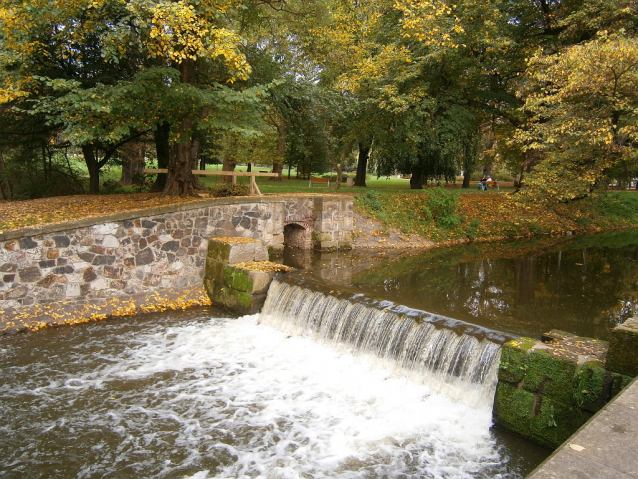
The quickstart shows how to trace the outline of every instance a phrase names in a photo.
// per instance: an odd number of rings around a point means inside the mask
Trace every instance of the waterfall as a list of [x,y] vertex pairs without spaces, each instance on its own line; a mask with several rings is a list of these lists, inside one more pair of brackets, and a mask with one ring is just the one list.
[[317,341],[356,355],[370,358],[399,375],[407,375],[410,379],[426,383],[433,391],[443,393],[452,399],[472,406],[491,409],[496,386],[501,344],[508,339],[503,334],[464,322],[397,305],[388,301],[376,301],[359,294],[354,295],[340,291],[320,291],[318,284],[309,289],[306,281],[287,278],[285,282],[276,278],[271,285],[266,302],[260,315],[260,321],[291,335],[311,337]]

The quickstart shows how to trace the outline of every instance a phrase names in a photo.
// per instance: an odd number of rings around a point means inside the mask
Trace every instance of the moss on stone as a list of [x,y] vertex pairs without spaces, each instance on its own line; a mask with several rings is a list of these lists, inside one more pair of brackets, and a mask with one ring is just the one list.
[[499,383],[497,390],[494,409],[496,422],[501,426],[533,442],[549,448],[556,448],[563,442],[592,415],[548,397],[533,393],[506,383]]
[[249,293],[252,293],[253,287],[253,280],[248,271],[243,269],[230,266],[226,266],[224,269],[224,280],[226,284],[236,290]]
[[223,277],[223,271],[225,264],[217,260],[211,258],[207,258],[206,262],[205,273],[205,277],[210,279],[219,278]]
[[520,389],[510,384],[501,382],[498,385],[495,397],[494,412],[497,422],[505,428],[517,433],[523,435],[523,432],[518,432],[521,428],[525,430],[524,425],[531,416],[535,400],[535,395],[531,392]]
[[610,397],[612,398],[628,385],[633,379],[633,377],[625,375],[618,373],[611,373],[612,379],[611,393]]
[[610,336],[609,351],[606,363],[608,369],[615,372],[634,377],[638,375],[638,318],[631,318],[621,325],[613,329]]
[[519,383],[525,377],[529,364],[529,354],[526,352],[539,342],[530,338],[520,338],[508,342],[503,345],[501,355],[499,371],[499,380],[514,383]]
[[218,261],[225,262],[227,261],[231,251],[232,245],[214,239],[210,239],[208,244],[208,248],[207,257]]
[[524,388],[530,391],[539,392],[554,399],[566,404],[571,404],[573,395],[571,387],[577,366],[575,362],[554,356],[542,350],[532,350],[529,354],[529,360],[527,373],[524,379]]
[[592,412],[596,412],[606,404],[610,398],[611,382],[611,374],[607,372],[600,361],[590,361],[583,364],[577,371],[574,377],[573,392],[573,397],[575,405],[579,408]]
[[541,445],[552,448],[557,448],[591,417],[591,414],[547,397],[543,396],[536,416],[531,419],[529,428],[530,432],[529,439]]

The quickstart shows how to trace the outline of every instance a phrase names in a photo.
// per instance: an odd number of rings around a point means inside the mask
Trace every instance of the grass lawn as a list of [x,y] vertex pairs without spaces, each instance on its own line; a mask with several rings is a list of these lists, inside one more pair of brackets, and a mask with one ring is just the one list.
[[[355,196],[355,209],[364,215],[378,219],[385,228],[396,228],[406,234],[416,234],[439,242],[525,236],[540,234],[555,234],[567,231],[592,231],[638,225],[638,195],[636,191],[612,192],[565,205],[559,204],[550,208],[518,203],[518,195],[508,194],[513,191],[511,184],[502,183],[499,190],[491,188],[485,192],[476,190],[476,180],[469,189],[462,189],[460,181],[440,188],[432,186],[419,190],[410,190],[408,179],[368,176],[366,188],[347,188],[345,181],[337,191],[331,182],[330,188],[315,185],[310,188],[308,180],[296,179],[294,169],[289,180],[285,169],[282,181],[273,181],[267,177],[256,177],[262,194],[341,194]],[[131,194],[70,196],[26,201],[4,201],[0,208],[0,231],[82,218],[167,204],[195,201],[201,198],[160,198],[158,194],[139,193]],[[102,181],[113,180],[111,186],[121,178],[119,168],[112,167],[104,171]],[[221,176],[199,177],[203,187],[213,189],[221,184]],[[136,187],[124,187],[126,193],[136,193]],[[252,171],[269,171],[267,167],[255,166]],[[238,178],[238,183],[248,185],[249,178]],[[209,170],[221,170],[221,165],[212,165]],[[237,171],[246,171],[246,166],[240,166]]]

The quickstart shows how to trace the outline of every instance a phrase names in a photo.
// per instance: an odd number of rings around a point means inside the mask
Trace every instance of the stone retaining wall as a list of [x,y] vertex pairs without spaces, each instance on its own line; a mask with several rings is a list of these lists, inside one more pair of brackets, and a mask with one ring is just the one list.
[[[634,318],[613,330],[610,343],[555,330],[545,335],[544,342],[529,338],[522,338],[503,344],[499,373],[499,381],[494,404],[494,416],[497,424],[523,437],[546,447],[555,448],[560,445],[629,383],[636,374],[635,366],[638,362],[638,321]],[[610,358],[619,358],[615,363],[632,366],[618,368]]]
[[[350,232],[341,230],[352,225],[352,199],[336,197],[320,198],[265,198],[246,197],[213,200],[115,215],[107,217],[7,232],[0,235],[0,331],[22,308],[64,302],[102,302],[106,299],[136,297],[166,290],[178,291],[202,285],[208,240],[212,237],[239,236],[262,240],[270,250],[282,250],[285,238],[284,224],[305,219],[303,227],[323,237],[312,246],[321,247],[349,247],[347,239]],[[324,201],[330,217],[315,219],[315,212],[323,213]]]

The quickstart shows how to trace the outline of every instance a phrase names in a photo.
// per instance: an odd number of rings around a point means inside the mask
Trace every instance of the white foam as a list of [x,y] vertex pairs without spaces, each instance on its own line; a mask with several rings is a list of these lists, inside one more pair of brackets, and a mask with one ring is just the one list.
[[[29,394],[53,396],[56,403],[70,402],[57,420],[42,420],[38,427],[55,433],[68,444],[83,441],[87,435],[95,438],[90,447],[91,462],[80,465],[76,476],[113,475],[132,469],[147,478],[178,474],[203,479],[211,477],[291,478],[444,477],[500,477],[502,460],[489,433],[492,412],[463,405],[431,392],[425,385],[392,376],[391,372],[303,338],[290,337],[266,325],[258,325],[255,316],[231,320],[216,319],[138,333],[125,341],[125,346],[101,351],[99,363],[77,374],[65,374],[45,384],[24,384]],[[26,463],[34,447],[25,447],[21,457]],[[82,408],[75,409],[75,400],[84,402]]]

